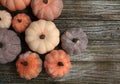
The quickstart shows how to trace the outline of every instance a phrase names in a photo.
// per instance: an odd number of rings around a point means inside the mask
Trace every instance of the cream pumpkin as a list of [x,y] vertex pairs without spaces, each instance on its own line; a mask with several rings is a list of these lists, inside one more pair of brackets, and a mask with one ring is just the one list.
[[32,22],[28,28],[27,29],[25,33],[25,39],[30,49],[39,53],[39,54],[43,54],[52,50],[59,44],[60,37],[59,39],[60,34],[59,31],[53,22],[49,21],[41,20],[33,22]]
[[0,28],[5,29],[10,27],[12,18],[11,14],[4,10],[1,10],[0,13]]
[[12,11],[21,10],[25,9],[29,4],[30,4],[31,0],[0,0],[1,4],[5,7]]

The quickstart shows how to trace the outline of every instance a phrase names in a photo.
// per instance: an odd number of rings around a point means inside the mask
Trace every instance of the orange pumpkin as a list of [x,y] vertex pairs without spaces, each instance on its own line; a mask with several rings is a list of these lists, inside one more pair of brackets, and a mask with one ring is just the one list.
[[30,4],[31,0],[0,0],[1,4],[7,8],[12,11],[21,10],[25,9],[29,4]]
[[15,31],[20,32],[18,33],[24,32],[31,22],[31,20],[29,16],[24,13],[20,13],[22,14],[18,14],[13,18],[12,23],[12,25],[15,30]]
[[31,5],[34,15],[38,17],[40,19],[49,20],[53,20],[60,16],[61,13],[63,8],[63,4],[62,0],[32,0]]
[[67,73],[68,73],[69,70],[71,66],[70,57],[62,50],[54,50],[52,51],[48,54],[47,55],[45,58],[44,66],[45,66],[46,71],[50,76],[54,78],[58,78],[63,76]]
[[38,54],[30,52],[29,50],[28,52],[27,52],[24,54],[20,55],[20,56],[17,62],[16,63],[17,71],[19,74],[21,78],[25,78],[25,79],[29,80],[38,76],[42,69],[42,63],[41,59],[40,59]]

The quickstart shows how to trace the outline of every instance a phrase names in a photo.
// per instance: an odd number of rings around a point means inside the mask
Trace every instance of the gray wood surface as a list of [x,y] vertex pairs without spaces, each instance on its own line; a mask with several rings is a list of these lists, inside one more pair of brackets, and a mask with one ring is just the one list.
[[[64,8],[62,14],[59,18],[54,21],[61,32],[62,35],[67,29],[74,28],[81,28],[87,33],[89,41],[87,49],[79,55],[73,56],[71,56],[72,67],[70,71],[65,77],[57,79],[53,79],[46,74],[44,70],[40,74],[37,78],[30,81],[25,80],[20,78],[16,71],[15,62],[9,63],[5,65],[0,65],[0,84],[12,83],[16,84],[20,83],[25,84],[69,84],[67,83],[76,84],[120,84],[120,0],[63,0],[64,4]],[[29,13],[29,11],[25,10],[26,13]],[[24,49],[22,50],[26,50],[28,49]],[[24,47],[24,42],[23,45]]]

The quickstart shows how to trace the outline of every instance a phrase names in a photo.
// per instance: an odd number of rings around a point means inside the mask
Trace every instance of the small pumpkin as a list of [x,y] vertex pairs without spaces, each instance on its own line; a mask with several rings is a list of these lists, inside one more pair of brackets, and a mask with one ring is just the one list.
[[16,33],[10,30],[2,29],[0,29],[0,62],[1,64],[5,64],[9,62],[12,62],[17,56],[21,51],[21,45],[19,37],[16,35]]
[[52,50],[59,44],[59,41],[60,37],[59,39],[60,34],[59,31],[53,22],[49,21],[41,20],[33,22],[32,22],[28,28],[27,29],[25,33],[25,39],[30,49],[39,53],[39,54],[43,54]]
[[46,72],[52,77],[55,78],[63,77],[64,75],[68,73],[69,69],[71,68],[71,64],[69,55],[68,55],[62,50],[53,50],[48,54],[46,55],[44,64]]
[[63,8],[63,4],[62,0],[32,0],[31,5],[34,15],[38,17],[40,19],[49,20],[53,20],[60,16],[61,13]]
[[18,14],[15,16],[14,17],[12,21],[12,25],[15,30],[15,31],[20,32],[18,33],[24,32],[31,22],[31,20],[29,16],[24,13],[20,13],[22,14]]
[[29,4],[30,4],[31,0],[1,0],[1,2],[0,0],[1,4],[7,8],[12,11],[21,10],[25,9]]
[[16,63],[17,71],[19,74],[21,78],[25,78],[25,79],[29,80],[33,78],[36,78],[42,70],[42,60],[40,59],[38,54],[30,52],[30,51],[26,52],[25,54],[21,54],[19,57],[19,58]]
[[72,55],[76,55],[81,53],[81,51],[85,50],[87,48],[88,40],[87,36],[85,32],[83,32],[83,30],[79,28],[72,28],[74,29],[70,29],[65,32],[61,37],[62,47],[68,54]]
[[4,10],[1,10],[0,13],[0,28],[6,29],[10,27],[11,23],[12,17],[10,13]]

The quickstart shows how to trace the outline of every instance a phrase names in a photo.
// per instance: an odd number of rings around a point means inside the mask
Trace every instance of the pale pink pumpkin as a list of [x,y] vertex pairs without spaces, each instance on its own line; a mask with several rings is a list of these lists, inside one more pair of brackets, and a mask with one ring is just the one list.
[[31,0],[0,0],[1,4],[7,8],[12,11],[21,10],[25,9],[29,4],[30,4]]
[[31,5],[34,15],[38,17],[40,19],[49,20],[53,20],[60,16],[61,13],[63,8],[63,4],[62,0],[32,0]]

